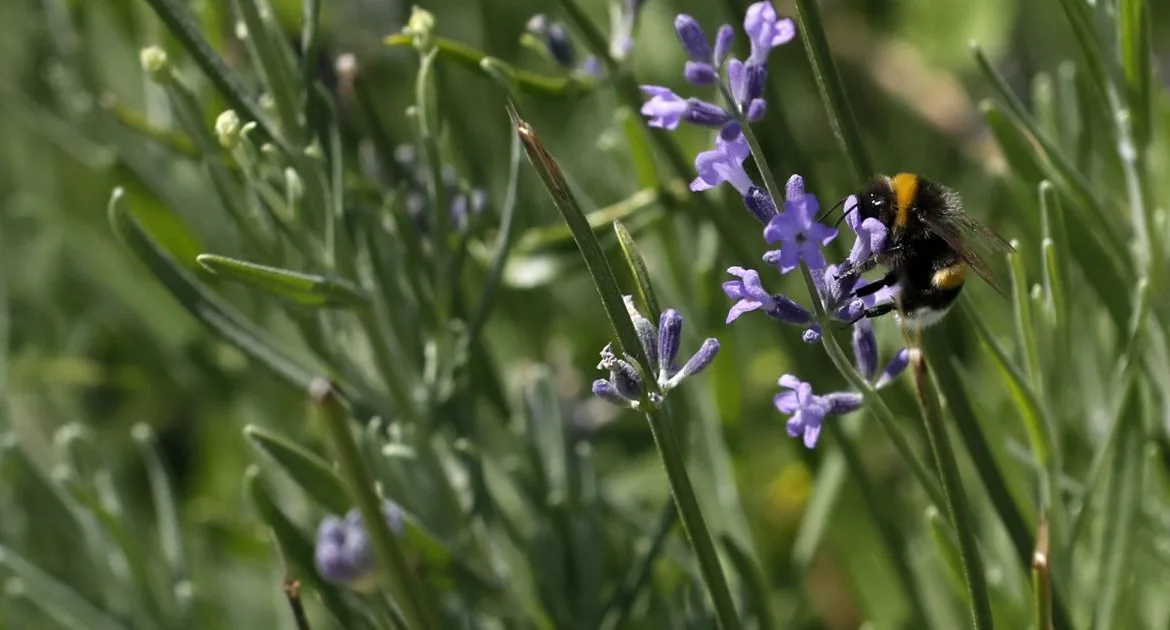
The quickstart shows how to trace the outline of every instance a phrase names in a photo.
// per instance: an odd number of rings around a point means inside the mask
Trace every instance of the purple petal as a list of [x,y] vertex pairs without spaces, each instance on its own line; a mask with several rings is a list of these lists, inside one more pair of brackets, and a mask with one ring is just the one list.
[[786,200],[790,199],[794,199],[804,195],[804,179],[798,174],[794,174],[786,181],[785,192],[785,196]]
[[821,424],[806,426],[804,430],[803,441],[806,448],[814,448],[818,440],[821,429]]
[[792,391],[786,391],[775,395],[773,400],[775,408],[782,413],[789,414],[795,413],[800,407],[796,393]]
[[763,305],[759,302],[750,300],[740,300],[731,307],[726,318],[725,323],[729,324],[744,314],[758,309]]
[[729,25],[725,24],[720,27],[717,33],[715,41],[714,60],[715,65],[721,65],[726,56],[730,51],[734,36],[734,29]]
[[743,63],[737,59],[731,59],[727,65],[727,73],[729,86],[733,97],[738,105],[744,105],[748,100],[748,90],[747,77]]
[[684,67],[684,77],[690,84],[701,87],[711,85],[715,83],[718,77],[716,69],[711,64],[704,62],[686,61]]
[[680,14],[676,18],[674,24],[676,35],[687,53],[693,61],[708,63],[712,62],[712,53],[707,40],[698,21],[690,15]]

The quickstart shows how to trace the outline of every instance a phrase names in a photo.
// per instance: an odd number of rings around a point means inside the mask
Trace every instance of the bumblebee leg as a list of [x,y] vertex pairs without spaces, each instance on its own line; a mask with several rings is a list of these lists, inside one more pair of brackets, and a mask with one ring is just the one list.
[[874,268],[877,264],[876,257],[872,256],[856,265],[851,267],[843,272],[839,276],[840,279],[845,279],[858,276]]
[[858,289],[853,294],[854,297],[865,297],[876,293],[883,288],[891,286],[897,283],[897,276],[895,272],[890,271],[881,278]]
[[862,313],[852,320],[844,323],[841,327],[842,330],[851,327],[862,319],[880,317],[892,311],[896,310],[897,306],[894,302],[886,302],[866,309]]

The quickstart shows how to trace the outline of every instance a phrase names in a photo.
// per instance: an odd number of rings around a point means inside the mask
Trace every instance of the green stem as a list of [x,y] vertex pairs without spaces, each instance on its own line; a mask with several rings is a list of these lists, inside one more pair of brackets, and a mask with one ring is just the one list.
[[365,464],[345,413],[337,400],[331,384],[323,379],[316,379],[309,385],[310,398],[317,410],[351,494],[360,511],[362,519],[382,570],[411,627],[420,629],[439,628],[439,617],[433,601],[427,598],[419,581],[420,577],[412,570],[397,540],[389,528],[382,510],[382,503],[375,490],[375,483]]
[[598,627],[602,630],[614,630],[624,624],[639,594],[648,582],[653,564],[661,554],[668,536],[678,519],[677,505],[672,500],[663,506],[653,532],[646,538],[648,545],[645,552],[633,563],[618,589],[604,607],[601,616],[601,622]]
[[848,102],[841,79],[831,54],[818,6],[817,0],[796,0],[798,31],[806,47],[809,59],[822,101],[829,116],[831,127],[858,180],[865,180],[875,175],[872,162],[864,144],[855,118]]
[[[632,357],[644,376],[651,374],[650,364],[627,311],[617,281],[594,233],[571,190],[560,168],[528,122],[521,120],[513,108],[509,107],[509,113],[528,155],[572,234],[598,293],[617,340],[618,351]],[[741,625],[714,544],[703,517],[689,477],[674,428],[665,409],[657,407],[649,401],[661,396],[654,378],[643,378],[645,390],[640,407],[645,412],[686,533],[697,558],[701,573],[714,603],[720,626],[726,630],[737,630]]]
[[962,486],[958,466],[935,395],[928,382],[926,361],[920,349],[912,346],[910,367],[913,372],[915,388],[924,419],[927,434],[946,496],[946,505],[958,538],[960,558],[971,602],[975,630],[992,630],[993,623],[987,585],[966,499]]

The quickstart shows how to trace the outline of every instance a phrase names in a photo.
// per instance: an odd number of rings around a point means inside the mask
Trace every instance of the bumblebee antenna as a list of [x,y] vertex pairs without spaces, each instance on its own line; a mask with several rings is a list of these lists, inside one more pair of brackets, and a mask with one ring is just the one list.
[[847,217],[849,213],[857,210],[859,204],[854,204],[853,208],[842,213],[842,214],[834,224],[834,228],[838,227],[841,222]]
[[848,197],[844,197],[831,208],[823,213],[819,219],[817,219],[817,222],[822,222],[838,209],[842,207]]

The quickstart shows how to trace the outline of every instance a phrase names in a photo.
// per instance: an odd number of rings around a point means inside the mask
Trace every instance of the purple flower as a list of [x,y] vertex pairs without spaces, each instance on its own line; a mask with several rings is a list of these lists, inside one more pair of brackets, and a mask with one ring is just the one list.
[[744,201],[746,206],[749,210],[762,224],[767,225],[772,218],[776,216],[777,212],[776,207],[771,198],[764,189],[753,185],[744,196]]
[[650,365],[650,371],[657,371],[659,362],[658,345],[659,345],[658,334],[653,324],[636,309],[632,296],[624,295],[623,300],[636,332]]
[[725,322],[730,323],[745,313],[760,309],[777,320],[788,323],[800,325],[808,324],[812,319],[808,310],[783,295],[772,295],[763,289],[758,272],[737,266],[727,269],[728,273],[740,279],[723,282],[722,288],[728,297],[737,301],[730,309]]
[[791,41],[795,35],[795,27],[791,18],[779,19],[770,0],[766,0],[750,5],[745,15],[744,28],[750,39],[751,45],[751,53],[749,57],[749,63],[761,65],[765,64],[770,50]]
[[658,352],[660,364],[658,379],[660,383],[669,379],[676,367],[675,363],[680,348],[681,338],[681,331],[683,320],[680,314],[675,309],[666,309],[661,313],[658,331]]
[[734,30],[730,25],[724,24],[719,29],[716,36],[714,54],[714,65],[720,66],[730,52],[734,37]]
[[659,384],[665,393],[678,386],[683,380],[704,370],[712,363],[720,348],[718,341],[714,338],[707,338],[698,350],[689,358],[685,364],[664,382]]
[[677,128],[681,121],[708,127],[723,127],[733,118],[726,111],[716,105],[695,98],[683,99],[667,87],[644,85],[641,90],[652,98],[644,103],[640,111],[644,115],[650,118],[648,125],[672,130]]
[[841,415],[858,409],[862,402],[861,395],[850,392],[835,392],[822,397],[813,393],[811,385],[790,374],[785,374],[779,378],[779,385],[788,389],[774,396],[774,405],[780,412],[791,416],[787,423],[787,432],[791,437],[803,437],[803,442],[807,448],[813,448],[818,440],[824,418],[828,415]]
[[631,401],[636,401],[641,398],[643,387],[642,379],[631,362],[617,357],[611,349],[612,344],[607,344],[600,353],[601,358],[597,368],[610,371],[610,379],[620,396]]
[[[319,524],[314,555],[314,561],[319,573],[329,581],[347,585],[357,590],[368,590],[373,587],[376,576],[374,572],[375,565],[371,541],[363,526],[360,513],[356,508],[349,511],[343,519],[333,515],[328,516]],[[404,533],[404,517],[401,509],[394,501],[386,500],[383,504],[383,514],[390,529],[397,537]]]
[[690,185],[691,191],[700,191],[712,188],[727,181],[743,195],[747,194],[752,185],[752,181],[743,166],[744,161],[750,152],[746,139],[741,135],[732,140],[727,140],[720,136],[716,141],[716,147],[712,150],[702,152],[695,158],[695,166],[699,176]]
[[712,50],[700,25],[696,19],[686,14],[679,14],[675,19],[674,26],[677,37],[692,61],[711,64],[713,60]]
[[846,220],[857,236],[847,260],[850,266],[859,265],[875,254],[880,253],[884,250],[889,234],[888,228],[876,218],[862,218],[857,210],[857,198],[851,194],[844,203],[844,211]]
[[779,270],[782,274],[797,268],[802,259],[812,269],[823,269],[826,263],[820,248],[834,240],[837,235],[837,230],[813,221],[820,206],[816,197],[803,191],[803,181],[798,174],[789,179],[787,188],[788,196],[784,204],[785,212],[779,214],[771,220],[764,230],[765,241],[771,244],[779,242],[781,246],[778,255],[774,256]]
[[814,395],[810,384],[800,381],[795,375],[785,374],[779,378],[779,386],[789,389],[774,396],[774,404],[779,412],[791,415],[786,425],[788,434],[793,437],[802,437],[806,448],[813,448],[818,440],[823,420],[830,410],[829,402],[823,397]]
[[877,370],[878,353],[877,342],[871,324],[868,320],[862,320],[855,323],[852,327],[852,341],[856,365],[858,370],[866,381],[871,381]]

